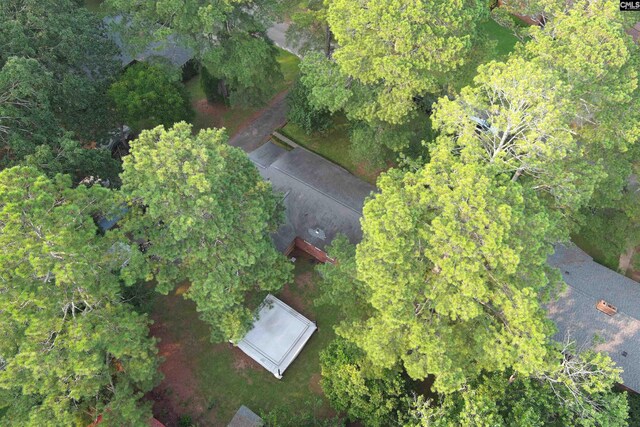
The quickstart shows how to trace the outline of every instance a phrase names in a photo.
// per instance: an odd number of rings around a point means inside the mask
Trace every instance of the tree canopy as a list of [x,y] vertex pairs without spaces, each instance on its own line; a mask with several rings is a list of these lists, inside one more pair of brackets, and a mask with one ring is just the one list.
[[136,277],[127,267],[138,262],[124,235],[118,232],[99,235],[93,216],[110,212],[117,202],[112,191],[97,186],[72,188],[70,177],[59,175],[50,180],[32,167],[14,167],[0,172],[0,326],[3,338],[0,343],[3,366],[0,372],[0,406],[6,410],[3,420],[13,425],[86,425],[101,414],[113,425],[141,424],[150,417],[150,407],[137,401],[153,387],[158,376],[154,340],[148,337],[148,319],[134,311],[122,298],[122,285],[132,285]]
[[[476,23],[487,15],[486,5],[482,2],[460,0],[452,3],[439,3],[419,1],[409,3],[391,0],[379,1],[352,1],[334,0],[328,3],[327,20],[338,44],[331,61],[317,54],[306,59],[303,71],[306,76],[304,81],[311,89],[313,102],[332,111],[343,108],[354,118],[367,121],[382,120],[394,124],[402,123],[416,106],[413,98],[431,92],[436,92],[447,74],[453,72],[464,63],[465,54],[472,46]],[[323,62],[334,62],[334,67]]]
[[78,181],[88,175],[97,175],[106,179],[117,178],[118,167],[107,151],[83,149],[83,144],[101,138],[113,123],[106,94],[107,85],[116,70],[115,47],[106,39],[99,20],[72,1],[64,0],[33,1],[29,0],[10,0],[0,5],[0,43],[3,47],[0,57],[0,157],[0,167],[7,167],[24,162],[40,168],[50,176],[60,173],[69,173]]
[[120,120],[138,131],[145,128],[151,128],[160,125],[170,126],[179,121],[189,120],[193,114],[186,91],[180,80],[180,75],[164,66],[144,63],[136,63],[128,68],[120,78],[112,84],[109,90],[109,94],[115,105]]
[[65,130],[75,132],[81,139],[90,140],[97,137],[112,124],[106,102],[106,90],[110,81],[121,66],[116,59],[117,48],[107,37],[99,18],[73,0],[7,0],[0,3],[0,45],[4,47],[0,53],[0,66],[4,66],[10,57],[21,57],[35,60],[56,82],[50,86],[48,94],[53,111]]
[[495,426],[521,425],[526,426],[624,426],[628,415],[628,404],[624,395],[613,391],[614,384],[620,381],[619,371],[608,356],[588,350],[577,351],[574,345],[569,345],[560,355],[561,361],[554,369],[537,377],[524,377],[495,374],[483,375],[463,389],[446,396],[436,407],[421,399],[416,401],[406,426],[419,426],[442,427],[454,425]]
[[271,93],[273,83],[282,78],[275,56],[277,52],[273,44],[266,36],[266,23],[271,22],[279,8],[280,0],[265,0],[257,2],[252,0],[232,0],[214,1],[210,0],[164,1],[160,6],[152,2],[140,2],[136,0],[107,0],[106,5],[119,13],[125,14],[130,18],[121,28],[123,36],[130,40],[132,46],[146,47],[150,41],[165,42],[168,37],[173,37],[192,48],[198,58],[213,76],[221,80],[224,96],[229,96],[232,104],[261,104]]
[[382,176],[377,183],[381,191],[365,205],[362,226],[364,235],[356,254],[358,278],[366,286],[373,312],[367,319],[339,327],[338,333],[357,343],[375,365],[388,368],[400,362],[413,379],[422,379],[431,374],[436,376],[435,389],[445,392],[454,390],[483,371],[502,371],[511,366],[524,375],[545,367],[545,348],[551,329],[539,304],[539,296],[552,291],[557,278],[547,272],[546,259],[551,250],[547,237],[553,222],[521,186],[508,182],[498,185],[481,165],[460,163],[441,149],[428,165],[416,172],[403,175],[393,172]]
[[130,221],[130,229],[136,237],[150,242],[145,254],[160,292],[167,293],[185,279],[191,284],[186,296],[195,301],[202,318],[212,326],[212,339],[219,341],[241,339],[252,323],[253,313],[246,305],[246,296],[253,291],[276,291],[290,279],[291,267],[283,256],[277,252],[270,238],[270,233],[276,230],[282,211],[270,185],[260,177],[254,165],[240,149],[227,145],[225,131],[216,129],[203,130],[193,137],[190,125],[181,122],[166,130],[160,127],[142,132],[138,139],[131,143],[131,154],[124,159],[122,178],[122,189],[128,198],[137,208],[138,219]]

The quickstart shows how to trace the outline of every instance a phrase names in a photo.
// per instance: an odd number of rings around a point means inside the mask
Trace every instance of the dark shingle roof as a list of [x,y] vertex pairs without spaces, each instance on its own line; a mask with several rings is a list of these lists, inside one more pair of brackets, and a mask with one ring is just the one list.
[[122,22],[123,18],[121,15],[106,17],[102,20],[107,28],[109,36],[119,49],[120,53],[119,58],[124,67],[134,61],[145,61],[154,57],[163,58],[167,60],[176,67],[181,67],[194,56],[194,52],[175,36],[171,35],[162,41],[153,42],[148,45],[140,52],[136,52],[135,56],[132,55],[134,49],[126,44],[117,28]]
[[[567,285],[559,299],[548,305],[549,316],[558,325],[558,332],[555,338],[562,341],[568,334],[580,346],[595,345],[596,350],[608,352],[611,357],[624,371],[622,375],[624,385],[640,392],[640,284],[597,263],[586,253],[574,245],[557,245],[555,253],[549,258],[549,263],[560,270]],[[617,307],[617,314],[610,316],[596,309],[596,303],[602,299]]]
[[296,237],[300,237],[322,250],[340,233],[345,234],[352,243],[358,243],[362,237],[360,222],[364,201],[376,188],[357,178],[342,168],[303,148],[298,148],[288,151],[268,142],[249,154],[264,179],[270,181],[274,189],[282,194],[286,212],[286,222],[273,237],[277,248],[283,252]]

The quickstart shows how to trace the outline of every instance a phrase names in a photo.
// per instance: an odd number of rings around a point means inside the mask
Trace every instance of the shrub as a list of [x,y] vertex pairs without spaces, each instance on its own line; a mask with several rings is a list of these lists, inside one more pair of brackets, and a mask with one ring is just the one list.
[[314,132],[327,130],[331,123],[331,115],[328,110],[314,108],[310,103],[308,99],[309,89],[298,79],[294,84],[287,98],[289,110],[288,111],[288,120],[293,123],[299,126],[308,134]]
[[221,102],[227,103],[227,100],[221,90],[221,80],[212,75],[207,69],[207,68],[203,66],[200,73],[200,83],[201,87],[204,92],[208,102],[212,103],[216,103]]
[[394,425],[398,423],[398,412],[406,413],[407,393],[407,386],[400,374],[391,370],[385,370],[374,375],[362,368],[363,354],[355,345],[343,339],[336,339],[321,353],[320,358],[322,378],[321,385],[324,392],[334,409],[346,412],[350,419],[360,421],[366,426],[381,426]]
[[189,121],[193,115],[193,111],[189,102],[188,96],[178,73],[165,66],[157,64],[137,63],[128,68],[120,78],[109,88],[109,95],[114,102],[117,111],[122,121],[137,131],[147,128],[151,128],[161,125],[170,126],[179,121]]

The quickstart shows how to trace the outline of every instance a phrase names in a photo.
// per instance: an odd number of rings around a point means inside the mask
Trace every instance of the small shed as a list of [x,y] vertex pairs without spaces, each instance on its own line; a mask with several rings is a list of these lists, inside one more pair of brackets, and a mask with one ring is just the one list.
[[317,328],[314,323],[274,296],[269,294],[262,303],[257,317],[252,328],[236,346],[279,379],[281,379],[284,372],[298,355]]
[[232,419],[226,427],[262,427],[264,424],[262,419],[256,414],[247,407],[242,405],[238,410]]

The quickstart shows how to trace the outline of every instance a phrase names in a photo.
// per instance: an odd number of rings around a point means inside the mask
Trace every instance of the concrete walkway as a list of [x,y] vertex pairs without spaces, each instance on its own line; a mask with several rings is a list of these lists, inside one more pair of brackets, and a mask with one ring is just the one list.
[[259,147],[269,139],[273,131],[283,126],[286,122],[286,115],[287,111],[286,96],[288,92],[284,91],[274,97],[269,104],[259,111],[235,134],[229,140],[230,145],[241,148],[248,153]]

